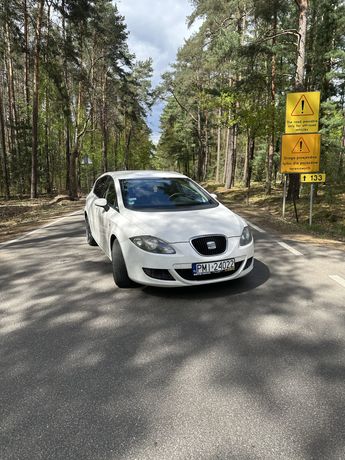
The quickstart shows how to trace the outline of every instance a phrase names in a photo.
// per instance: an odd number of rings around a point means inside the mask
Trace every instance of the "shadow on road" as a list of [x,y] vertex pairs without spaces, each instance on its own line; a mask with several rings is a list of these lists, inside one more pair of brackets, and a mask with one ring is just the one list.
[[332,305],[317,304],[313,290],[301,282],[301,276],[287,254],[278,257],[285,271],[278,275],[278,258],[272,251],[265,254],[265,263],[259,258],[251,275],[236,281],[194,288],[172,289],[143,288],[119,291],[113,284],[110,265],[98,248],[89,248],[84,242],[80,222],[75,220],[62,224],[50,229],[48,239],[41,236],[15,245],[1,253],[0,336],[0,459],[47,459],[202,458],[307,458],[333,458],[344,452],[345,406],[344,387],[344,344],[338,333],[344,328],[344,312]]
[[267,282],[270,276],[270,272],[268,267],[264,263],[259,260],[255,259],[254,268],[252,272],[245,277],[239,279],[226,282],[205,285],[175,288],[144,287],[145,294],[157,297],[181,300],[182,299],[211,299],[219,297],[232,296],[247,292],[257,288]]

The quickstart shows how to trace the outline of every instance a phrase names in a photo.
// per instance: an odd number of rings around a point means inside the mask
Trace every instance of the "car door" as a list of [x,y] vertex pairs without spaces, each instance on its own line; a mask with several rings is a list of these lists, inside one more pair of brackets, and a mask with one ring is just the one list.
[[99,178],[96,182],[94,186],[92,196],[91,196],[88,208],[88,214],[89,222],[92,234],[97,243],[100,244],[102,232],[101,225],[102,227],[102,219],[103,209],[95,205],[96,199],[101,198],[105,198],[106,193],[109,182],[110,176],[106,175]]
[[106,254],[110,257],[110,240],[113,227],[116,228],[119,218],[118,204],[117,195],[113,178],[109,177],[107,184],[107,188],[105,193],[105,197],[108,205],[108,209],[102,211],[99,216],[100,220],[100,245]]

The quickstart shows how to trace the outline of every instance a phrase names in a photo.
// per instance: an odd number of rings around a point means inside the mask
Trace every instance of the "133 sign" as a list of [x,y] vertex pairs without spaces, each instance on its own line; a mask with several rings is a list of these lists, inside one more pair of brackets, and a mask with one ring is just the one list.
[[324,183],[326,180],[326,174],[324,173],[319,173],[317,174],[301,174],[300,177],[300,181],[306,183]]

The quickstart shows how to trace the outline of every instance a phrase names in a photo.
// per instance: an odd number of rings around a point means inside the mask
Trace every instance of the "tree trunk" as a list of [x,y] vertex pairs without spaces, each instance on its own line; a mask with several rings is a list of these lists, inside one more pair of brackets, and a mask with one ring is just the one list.
[[197,180],[199,181],[203,181],[205,177],[205,160],[206,154],[204,146],[204,142],[202,128],[202,116],[200,108],[198,106],[197,123],[198,140],[199,146],[198,156],[197,175]]
[[229,128],[229,137],[228,146],[227,161],[226,168],[225,183],[225,187],[226,189],[230,189],[232,185],[232,174],[233,166],[234,144],[234,126],[233,126]]
[[[308,6],[308,0],[295,0],[298,7],[299,13],[299,25],[298,30],[299,38],[297,50],[297,59],[295,79],[295,91],[303,91],[304,87],[304,71],[305,67],[306,47],[307,18]],[[289,183],[287,195],[287,200],[294,200],[299,198],[299,194],[300,184],[299,174],[289,174]]]
[[66,32],[65,9],[65,0],[62,0],[61,4],[62,12],[62,32],[64,47],[63,71],[64,85],[64,104],[63,111],[64,115],[65,131],[65,156],[66,176],[65,187],[66,191],[70,191],[70,179],[71,175],[70,171],[71,155],[71,107],[69,91],[69,86],[67,54],[66,49],[69,38]]
[[218,119],[217,137],[217,150],[216,169],[216,183],[219,183],[220,179],[220,162],[221,142],[221,122],[220,124],[221,119],[222,111],[220,107],[218,111],[218,115],[219,121]]
[[[45,88],[45,112],[44,135],[44,141],[45,163],[46,187],[46,191],[49,196],[52,192],[51,170],[50,151],[49,145],[50,123],[50,116],[49,118],[50,110],[49,112],[50,106],[49,101],[50,101],[48,89],[48,85],[46,83]],[[47,20],[46,47],[47,51],[49,49],[50,39],[50,10],[51,6],[48,3]],[[46,52],[44,58],[45,63],[48,65],[47,52]]]
[[77,163],[79,156],[80,144],[80,140],[82,136],[85,131],[86,127],[85,125],[84,130],[80,132],[80,113],[81,109],[82,89],[82,85],[79,81],[78,88],[78,92],[76,108],[76,116],[74,133],[74,137],[73,148],[70,155],[70,166],[69,170],[70,174],[69,189],[69,195],[72,200],[78,198],[78,192]]
[[252,164],[254,156],[255,146],[255,138],[250,134],[248,134],[247,142],[246,159],[245,163],[244,180],[245,186],[249,189],[250,187],[252,171]]
[[297,4],[299,11],[299,26],[298,30],[299,38],[297,53],[297,61],[295,79],[295,89],[296,91],[304,89],[304,71],[305,67],[306,47],[307,20],[308,0],[295,0]]
[[206,180],[207,170],[208,172],[211,162],[209,147],[209,136],[208,119],[209,115],[207,110],[205,116],[204,136],[205,142],[204,144],[205,154],[203,169],[203,173],[202,180]]
[[[132,126],[130,122],[130,126],[128,134],[126,141],[125,150],[125,156],[124,160],[125,166],[125,170],[129,170],[130,168],[130,145],[132,133]],[[126,130],[125,133],[126,135]]]
[[78,197],[78,193],[77,170],[77,160],[79,153],[78,146],[79,148],[78,143],[75,143],[73,150],[71,151],[70,158],[70,181],[69,196],[71,199],[75,199]]
[[51,178],[50,166],[49,147],[49,109],[49,101],[48,90],[46,87],[45,94],[45,115],[44,136],[45,140],[44,142],[44,146],[46,166],[46,172],[45,170],[46,178],[46,190],[49,195],[52,191]]
[[[24,38],[25,60],[24,74],[25,86],[25,99],[27,107],[27,113],[29,114],[30,113],[29,108],[30,103],[30,99],[29,78],[30,73],[29,66],[29,49],[28,26],[28,17],[27,0],[23,0],[24,25]],[[28,116],[28,121],[30,118],[30,116]]]
[[0,158],[1,160],[2,174],[4,182],[4,192],[5,198],[7,201],[10,197],[10,192],[9,179],[7,159],[7,149],[5,137],[5,127],[3,107],[2,86],[1,84],[0,89],[0,142],[1,154]]
[[[227,174],[227,168],[229,151],[230,133],[230,127],[227,127],[226,130],[225,150],[224,158],[224,163],[223,180],[224,185],[226,180]],[[229,119],[228,120],[229,122]]]
[[[95,116],[95,108],[96,104],[95,99],[95,91],[92,91],[90,98],[90,132],[91,130],[90,137],[90,151],[93,152],[95,151],[95,123],[96,125]],[[97,35],[93,34],[93,43],[94,45],[91,50],[91,69],[90,80],[91,88],[95,88],[96,84],[95,79],[95,40]],[[94,161],[92,161],[92,170],[94,170]],[[87,176],[88,179],[88,173]]]
[[103,123],[102,130],[102,166],[103,172],[109,171],[108,170],[108,132],[107,127],[105,123]]
[[114,153],[114,169],[116,172],[117,168],[117,162],[119,149],[120,141],[120,134],[118,130],[116,130],[115,133]]
[[38,123],[39,101],[40,66],[41,36],[42,23],[44,4],[44,0],[40,0],[35,27],[35,42],[34,65],[33,103],[32,112],[32,144],[31,167],[31,198],[37,198],[38,171]]
[[271,116],[270,137],[268,150],[267,167],[266,190],[266,194],[271,194],[272,188],[272,180],[273,160],[274,156],[275,136],[275,106],[276,84],[276,58],[275,47],[276,43],[277,21],[277,13],[275,12],[273,17],[272,26],[272,33],[273,37],[272,42],[271,70],[271,89],[270,93],[271,101]]
[[[345,142],[345,124],[344,122],[342,132],[341,147],[339,155],[339,159],[338,178],[339,183],[343,183],[344,177],[344,162]],[[343,118],[345,121],[345,110],[343,110],[343,114],[344,118]]]
[[20,193],[22,193],[22,173],[19,158],[19,152],[17,136],[17,130],[18,122],[15,93],[14,76],[12,52],[11,39],[8,23],[6,21],[5,26],[6,61],[7,75],[8,103],[9,129],[9,151],[11,155],[12,165],[12,171],[14,172],[16,179],[19,178],[20,189]]
[[107,103],[106,99],[107,79],[107,71],[105,68],[104,75],[104,79],[102,87],[102,111],[101,115],[102,131],[102,166],[103,172],[108,171],[108,139],[107,116]]
[[[225,173],[225,188],[230,189],[234,181],[234,173],[235,161],[237,140],[236,129],[235,124],[229,128],[229,139],[227,143],[227,150],[224,175]],[[238,24],[240,37],[242,37],[242,30],[241,28],[243,24],[242,20],[239,19]],[[229,82],[229,86],[233,86],[234,82],[238,81],[238,75],[234,80],[230,78]],[[229,108],[228,124],[230,121],[230,116],[231,114],[235,120],[236,113],[230,111]],[[236,103],[236,108],[238,107],[238,103]]]
[[70,124],[70,122],[69,117],[65,116],[65,155],[66,175],[66,179],[65,186],[66,190],[70,190],[70,167],[71,147]]
[[[31,145],[31,135],[32,129],[31,122],[30,99],[30,56],[29,33],[29,17],[27,0],[23,0],[23,8],[24,30],[24,51],[25,55],[24,76],[24,95],[26,107],[26,125],[24,139],[25,137],[25,160],[24,165],[29,164],[30,160],[31,152],[30,153]],[[21,169],[23,176],[22,180],[24,192],[26,188],[26,184],[27,170],[22,167]]]
[[232,162],[230,174],[230,186],[234,186],[235,184],[235,178],[237,162],[237,142],[238,134],[237,136],[238,126],[234,124],[233,131],[233,141],[232,158]]

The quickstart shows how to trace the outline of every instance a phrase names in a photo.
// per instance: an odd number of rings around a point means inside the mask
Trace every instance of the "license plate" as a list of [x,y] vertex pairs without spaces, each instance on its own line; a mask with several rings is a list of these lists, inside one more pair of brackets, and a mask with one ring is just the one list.
[[233,271],[235,268],[235,259],[231,258],[233,259],[229,259],[204,263],[192,263],[192,270],[195,276],[214,273],[224,272],[229,271]]

